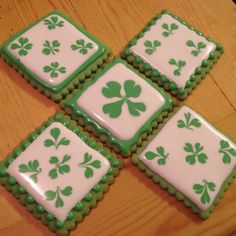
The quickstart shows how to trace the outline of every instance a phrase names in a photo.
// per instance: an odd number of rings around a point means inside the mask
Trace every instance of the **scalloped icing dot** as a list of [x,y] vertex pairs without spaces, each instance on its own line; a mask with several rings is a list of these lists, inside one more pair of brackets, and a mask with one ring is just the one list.
[[184,105],[173,117],[168,120],[164,126],[146,147],[138,157],[145,165],[171,185],[177,189],[176,196],[179,200],[184,199],[180,196],[184,195],[195,204],[204,212],[209,210],[216,198],[219,192],[222,191],[224,181],[233,173],[236,163],[236,145],[198,114]]
[[14,36],[16,38],[6,41],[3,51],[10,59],[14,58],[15,61],[20,60],[22,68],[27,68],[27,73],[34,81],[32,81],[36,87],[35,81],[36,81],[53,92],[58,92],[72,80],[77,75],[97,59],[105,52],[105,48],[94,38],[88,33],[77,28],[60,13],[54,12],[44,17],[37,22],[33,26],[22,31]]
[[151,26],[150,30],[144,33],[144,37],[137,40],[137,44],[131,46],[130,49],[135,56],[140,56],[143,60],[151,65],[153,69],[157,69],[161,74],[167,76],[170,81],[174,81],[180,88],[184,88],[191,75],[194,74],[196,68],[201,66],[202,61],[208,59],[210,53],[216,49],[216,45],[210,42],[204,37],[200,36],[195,32],[173,17],[167,14],[163,14],[160,19],[157,20],[155,25]]
[[67,215],[77,203],[83,199],[90,191],[102,178],[108,171],[110,167],[110,164],[107,159],[98,152],[88,146],[75,134],[60,123],[58,122],[54,122],[44,130],[32,144],[13,161],[8,168],[7,171],[10,176],[15,178],[18,183],[25,188],[35,201],[39,204],[48,212],[52,214],[60,221],[66,220]]

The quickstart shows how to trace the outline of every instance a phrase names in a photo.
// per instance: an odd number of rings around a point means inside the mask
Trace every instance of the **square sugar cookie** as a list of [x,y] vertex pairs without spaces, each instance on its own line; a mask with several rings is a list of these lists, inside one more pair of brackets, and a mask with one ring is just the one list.
[[1,55],[5,61],[19,72],[32,86],[51,98],[56,101],[60,101],[64,97],[72,90],[78,87],[92,71],[95,71],[99,65],[101,65],[108,56],[110,52],[103,43],[94,37],[84,29],[76,24],[62,13],[55,11],[38,20],[33,24],[19,32],[2,44]]
[[84,215],[88,214],[91,208],[96,206],[96,202],[100,200],[118,173],[121,163],[116,156],[101,144],[90,138],[88,134],[81,131],[81,128],[77,127],[73,121],[58,112],[54,117],[49,119],[46,123],[30,135],[8,156],[6,160],[0,163],[0,184],[5,185],[7,189],[15,195],[24,206],[53,231],[60,235],[68,235],[70,230],[74,228],[77,222],[81,221]]
[[163,125],[158,132],[156,136],[154,134],[148,142],[133,155],[132,159],[135,164],[150,177],[163,188],[167,190],[170,194],[175,196],[178,200],[183,201],[184,205],[192,209],[193,212],[198,214],[201,218],[206,219],[214,208],[236,175],[236,145],[227,137],[210,124],[196,112],[185,106],[183,106],[168,120]]
[[223,51],[223,47],[218,43],[213,42],[210,38],[206,37],[200,32],[175,15],[166,10],[164,10],[161,14],[154,17],[144,29],[130,42],[128,47],[123,52],[122,56],[142,72],[163,87],[173,95],[182,100],[186,97],[201,80],[210,69]]
[[163,90],[147,79],[143,77],[131,67],[127,66],[126,62],[117,57],[113,62],[109,64],[101,71],[95,75],[93,79],[85,84],[80,91],[75,91],[72,95],[67,98],[63,104],[67,113],[72,114],[73,118],[77,119],[81,125],[83,125],[111,147],[115,148],[115,151],[120,152],[124,155],[129,155],[146,137],[148,132],[155,128],[172,107],[173,101]]

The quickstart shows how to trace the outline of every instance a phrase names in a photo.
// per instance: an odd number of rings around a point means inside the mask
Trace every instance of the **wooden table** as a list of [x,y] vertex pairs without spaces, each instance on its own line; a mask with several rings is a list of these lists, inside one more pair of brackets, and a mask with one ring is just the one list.
[[[0,44],[13,34],[47,13],[57,9],[66,14],[112,48],[114,55],[118,55],[127,43],[152,17],[165,8],[178,15],[207,35],[224,45],[225,52],[209,74],[186,101],[192,107],[229,135],[236,139],[236,5],[230,0],[206,0],[202,1],[188,0],[180,0],[176,1],[170,0],[161,1],[153,0],[39,0],[0,0]],[[112,235],[144,235],[148,236],[157,235],[229,235],[236,231],[236,180],[232,185],[208,220],[204,221],[198,218],[175,199],[156,185],[126,159],[124,168],[106,196],[91,213],[70,235],[88,236],[99,235],[105,236]],[[35,90],[28,84],[13,70],[0,59],[0,109],[1,113],[0,120],[0,158],[5,159],[6,155],[31,131],[37,127],[56,111],[61,109],[56,104]],[[1,186],[0,191],[0,236],[26,236],[53,235],[10,194]]]

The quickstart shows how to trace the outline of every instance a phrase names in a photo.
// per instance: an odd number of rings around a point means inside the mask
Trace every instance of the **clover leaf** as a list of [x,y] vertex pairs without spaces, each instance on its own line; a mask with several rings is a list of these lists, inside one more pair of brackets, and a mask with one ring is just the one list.
[[52,41],[51,44],[47,39],[43,44],[44,47],[42,51],[43,54],[48,55],[52,54],[55,55],[58,51],[59,53],[59,49],[58,48],[60,45],[59,41],[57,40]]
[[191,113],[189,112],[185,113],[184,112],[185,120],[178,120],[177,125],[180,128],[185,128],[189,130],[193,130],[193,126],[194,127],[198,128],[201,127],[201,121],[200,123],[199,119],[195,118],[191,119]]
[[169,155],[169,153],[166,153],[165,149],[161,146],[157,147],[156,148],[156,152],[149,151],[145,153],[145,156],[147,160],[152,160],[156,158],[157,158],[157,164],[160,165],[165,165],[166,163],[166,161]]
[[26,56],[31,49],[32,49],[33,45],[34,44],[30,43],[28,38],[27,38],[22,37],[18,39],[18,44],[16,43],[12,43],[10,47],[11,47],[11,49],[15,50],[19,50],[18,53],[21,56]]
[[177,24],[173,23],[168,25],[167,23],[163,23],[162,26],[162,27],[165,31],[164,30],[162,34],[164,37],[168,37],[168,36],[173,34],[174,33],[173,31],[178,29],[179,28]]
[[66,68],[64,67],[60,67],[58,62],[52,62],[51,64],[43,67],[44,72],[46,73],[50,73],[51,78],[57,78],[60,72],[62,74],[66,73]]
[[73,190],[71,186],[68,186],[63,189],[62,189],[59,187],[57,187],[56,191],[50,190],[46,191],[44,195],[45,195],[47,201],[54,201],[52,200],[56,199],[55,206],[57,208],[62,207],[64,206],[64,202],[62,198],[62,196],[69,196],[71,195]]
[[156,51],[157,47],[158,47],[162,44],[157,40],[152,41],[146,40],[144,43],[145,48],[146,46],[145,52],[146,54],[151,55]]
[[72,50],[79,50],[80,53],[84,55],[86,55],[88,52],[88,50],[93,48],[93,44],[91,42],[87,43],[85,43],[84,39],[79,39],[81,40],[76,40],[75,44],[72,44],[71,47]]
[[189,143],[185,143],[184,150],[187,152],[192,153],[185,157],[186,162],[192,165],[196,163],[196,159],[199,163],[203,164],[206,163],[206,162],[208,158],[206,154],[201,151],[204,149],[203,146],[200,145],[200,143],[196,143],[193,147],[193,145]]
[[200,195],[201,195],[200,201],[204,204],[210,203],[210,197],[208,191],[214,192],[216,187],[215,183],[211,182],[206,181],[208,180],[203,180],[203,185],[199,184],[195,184],[194,183],[193,188],[195,192],[196,193]]
[[79,163],[78,166],[84,168],[85,168],[84,176],[88,179],[92,177],[93,177],[94,173],[94,169],[99,169],[101,166],[101,161],[99,160],[93,160],[92,162],[92,155],[88,154],[90,153],[86,153],[84,154],[84,158],[83,162]]
[[236,149],[234,149],[234,148],[230,146],[229,142],[228,142],[225,140],[221,140],[220,142],[220,146],[219,153],[222,153],[223,155],[223,163],[225,164],[229,164],[231,163],[231,159],[232,157],[236,157]]
[[26,172],[32,173],[33,173],[33,174],[29,176],[36,184],[38,181],[38,176],[41,172],[42,170],[39,165],[39,161],[37,160],[31,160],[27,163],[29,164],[20,164],[19,167],[19,172],[24,173],[28,173]]
[[142,91],[141,86],[136,84],[133,80],[126,80],[124,83],[124,89],[125,95],[121,97],[121,86],[118,82],[114,81],[108,82],[106,85],[106,87],[102,88],[102,94],[107,98],[119,98],[119,100],[106,104],[103,107],[103,112],[108,115],[112,118],[116,118],[120,116],[121,114],[123,105],[126,103],[128,108],[129,113],[134,116],[139,116],[141,112],[145,112],[146,108],[145,104],[141,102],[135,102],[130,99],[139,97]]
[[191,54],[195,57],[199,55],[200,52],[201,54],[201,49],[205,48],[206,46],[207,45],[202,42],[199,42],[196,46],[195,44],[192,40],[188,40],[186,43],[186,44],[188,47],[192,47],[195,49],[191,51]]
[[44,25],[46,25],[48,29],[48,30],[52,30],[57,28],[58,27],[63,27],[64,25],[64,21],[58,20],[60,19],[56,16],[52,16],[49,18],[44,20]]
[[186,64],[186,62],[182,60],[179,60],[178,62],[173,58],[172,58],[167,62],[171,65],[173,65],[177,67],[178,68],[174,70],[173,73],[175,76],[179,76],[181,75],[181,71]]
[[44,141],[44,146],[47,147],[55,146],[56,150],[59,146],[63,145],[65,146],[70,144],[70,140],[69,140],[64,137],[62,138],[58,141],[58,139],[60,135],[60,129],[58,128],[54,128],[50,130],[50,134],[52,137],[52,139],[48,139]]

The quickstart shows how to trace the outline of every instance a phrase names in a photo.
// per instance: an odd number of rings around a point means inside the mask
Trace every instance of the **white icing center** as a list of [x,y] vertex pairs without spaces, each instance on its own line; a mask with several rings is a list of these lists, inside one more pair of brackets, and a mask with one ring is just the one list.
[[[14,40],[8,47],[8,51],[15,57],[20,60],[23,65],[31,71],[41,80],[45,82],[49,85],[53,87],[58,85],[70,76],[85,62],[92,56],[95,54],[98,49],[98,45],[81,32],[70,23],[66,20],[57,14],[53,14],[45,19],[49,19],[52,17],[58,17],[58,21],[64,21],[64,26],[49,30],[45,24],[44,25],[44,20],[40,22]],[[28,50],[28,54],[24,56],[19,56],[19,49],[12,49],[11,45],[15,43],[19,44],[18,40],[22,37],[27,38],[32,45],[32,49]],[[50,72],[45,73],[43,68],[46,66],[50,66],[50,64],[58,61],[59,67],[65,67],[66,72],[62,73],[58,72],[58,76],[54,78],[50,76]],[[43,44],[48,40],[52,47],[52,41],[56,40],[60,43],[60,47],[55,47],[60,51],[53,54],[46,55],[42,53],[42,52],[45,47]],[[81,48],[76,50],[71,50],[71,45],[75,44],[76,40],[80,40],[82,39],[84,40],[85,44],[92,43],[93,48],[87,48],[87,53],[85,54],[80,53]]]
[[[162,75],[166,75],[171,81],[175,81],[178,86],[184,88],[186,83],[194,72],[196,68],[200,66],[203,60],[208,58],[209,54],[215,49],[215,44],[207,41],[204,37],[197,35],[194,31],[190,30],[184,25],[167,14],[163,14],[161,18],[157,20],[157,23],[151,27],[150,31],[146,32],[143,37],[138,40],[136,45],[132,46],[131,50],[135,55],[139,55],[145,61],[151,64],[153,68],[159,70]],[[156,47],[156,51],[149,55],[144,51],[148,48],[144,46],[144,42],[148,40],[151,41],[158,40],[161,44],[160,46]],[[186,65],[180,71],[181,75],[177,76],[173,73],[177,68],[177,66],[168,63],[171,58],[175,59],[177,61],[182,60],[186,62]],[[188,40],[192,40],[197,47],[199,42],[202,42],[206,45],[205,48],[201,48],[197,56],[193,56],[190,52],[198,50],[196,48],[187,46],[186,43]],[[167,37],[163,36],[163,32],[168,32],[161,26],[165,23],[168,25],[170,30],[170,25],[174,23],[178,26],[178,29],[172,31]]]
[[[16,178],[17,182],[23,186],[27,191],[30,194],[35,198],[36,202],[42,205],[47,211],[55,216],[59,220],[64,221],[66,218],[68,213],[78,202],[82,200],[85,196],[100,180],[107,172],[110,165],[107,159],[99,153],[85,144],[78,136],[58,122],[55,122],[47,128],[22,154],[20,154],[8,168],[8,174]],[[29,172],[21,173],[19,167],[22,163],[28,165],[27,163],[32,160],[38,160],[41,171],[37,176],[37,184],[29,177],[37,172]],[[60,134],[57,141],[61,140],[64,137],[70,141],[69,145],[61,145],[56,148],[54,146],[46,147],[44,144],[45,140],[49,139],[54,140],[50,134],[50,131],[54,128],[60,128]],[[72,188],[71,194],[67,193],[59,193],[64,205],[57,207],[55,206],[57,197],[51,200],[47,200],[46,192],[50,190],[56,192],[58,186],[62,190],[69,187]],[[100,166],[96,164],[97,168],[90,165],[87,166],[93,171],[93,175],[88,178],[85,177],[85,167],[80,166],[78,165],[84,161],[84,154],[87,153],[93,157],[89,162],[90,163],[94,161],[100,162]],[[63,164],[61,164],[62,172],[61,174],[57,168],[57,178],[52,179],[49,174],[52,169],[56,167],[56,164],[50,163],[51,157],[58,157],[60,164],[66,154],[71,158]],[[62,167],[64,165],[68,165],[70,169],[68,172],[65,167]]]
[[[147,121],[157,111],[164,105],[165,101],[164,97],[161,94],[138,75],[128,68],[121,63],[117,63],[112,67],[105,73],[91,86],[78,98],[77,102],[78,106],[82,108],[86,113],[96,121],[109,130],[116,137],[121,140],[128,140],[132,138],[138,131]],[[106,87],[106,84],[111,81],[117,81],[121,86],[121,95],[124,96],[125,95],[124,88],[124,84],[126,80],[131,80],[135,82],[135,84],[141,86],[141,92],[139,96],[130,98],[131,102],[141,102],[145,104],[146,108],[145,112],[140,112],[140,116],[134,116],[129,112],[128,108],[127,103],[124,103],[122,107],[121,114],[116,118],[112,118],[107,114],[103,113],[103,105],[114,102],[119,100],[119,98],[109,98],[105,97],[102,93],[102,88]]]
[[[193,202],[202,210],[207,210],[213,202],[220,190],[224,181],[232,171],[236,163],[236,157],[231,156],[231,162],[227,164],[223,163],[223,153],[219,152],[221,140],[225,140],[230,144],[230,148],[236,149],[236,145],[234,144],[226,137],[217,130],[198,114],[189,108],[184,106],[170,119],[158,134],[148,145],[139,157],[141,161],[164,179],[175,187]],[[195,164],[191,165],[186,162],[186,156],[192,154],[185,151],[184,147],[187,142],[193,145],[196,143],[200,143],[203,148],[202,152],[206,154],[208,158],[205,164],[200,163],[196,158]],[[210,201],[203,204],[201,200],[201,194],[196,193],[193,188],[194,184],[199,184],[203,185],[203,181],[204,179],[215,184],[215,191],[208,190]],[[184,120],[184,113],[188,112],[191,112],[191,119],[196,118],[201,122],[201,127],[197,128],[192,125],[193,131],[185,128],[178,128],[176,123],[180,120]],[[165,165],[158,165],[157,161],[159,157],[149,160],[144,155],[149,151],[156,152],[156,147],[159,147],[162,146],[168,154]]]

